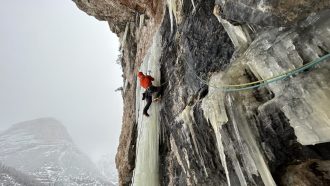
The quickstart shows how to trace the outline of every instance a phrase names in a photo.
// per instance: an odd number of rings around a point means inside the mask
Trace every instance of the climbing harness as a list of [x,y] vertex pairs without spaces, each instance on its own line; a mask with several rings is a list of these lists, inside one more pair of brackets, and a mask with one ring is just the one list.
[[198,79],[203,83],[213,88],[220,89],[225,92],[230,92],[248,90],[264,86],[268,84],[282,80],[299,73],[310,68],[311,68],[329,58],[330,58],[330,53],[328,54],[323,56],[298,68],[292,70],[269,78],[264,80],[260,80],[252,82],[240,84],[227,85],[223,85],[217,86],[209,84],[207,81],[198,76],[190,65],[186,62],[188,66],[193,72]]

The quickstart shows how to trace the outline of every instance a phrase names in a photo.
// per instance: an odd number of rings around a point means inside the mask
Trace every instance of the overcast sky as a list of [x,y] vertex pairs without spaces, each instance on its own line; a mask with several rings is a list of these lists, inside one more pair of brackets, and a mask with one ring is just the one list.
[[118,140],[121,127],[122,107],[122,100],[119,92],[113,91],[122,85],[121,68],[115,62],[119,53],[118,50],[119,46],[118,39],[109,29],[107,22],[101,22],[79,10],[71,0],[11,0],[2,2],[0,8],[0,21],[1,25],[0,34],[0,130],[5,130],[12,124],[41,117],[54,117],[65,125],[76,144],[94,160],[104,153],[110,153],[114,155],[118,144]]

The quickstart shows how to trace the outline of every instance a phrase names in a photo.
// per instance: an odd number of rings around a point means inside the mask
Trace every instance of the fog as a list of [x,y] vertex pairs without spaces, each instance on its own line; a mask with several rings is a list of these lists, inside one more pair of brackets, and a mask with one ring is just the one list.
[[11,124],[43,117],[54,117],[64,124],[76,144],[95,161],[101,154],[109,153],[114,156],[118,143],[119,133],[121,128],[122,102],[120,92],[114,92],[118,87],[122,86],[121,69],[115,62],[117,58],[119,45],[118,38],[110,31],[107,22],[101,22],[79,10],[72,1],[66,0],[47,1],[43,0],[32,0],[28,1],[13,0],[2,2],[0,8],[0,20],[1,24],[0,37],[0,131],[7,129]]

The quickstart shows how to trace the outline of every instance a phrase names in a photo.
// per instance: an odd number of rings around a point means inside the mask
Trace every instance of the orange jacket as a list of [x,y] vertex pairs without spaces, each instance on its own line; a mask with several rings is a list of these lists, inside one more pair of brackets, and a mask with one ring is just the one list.
[[138,76],[140,80],[140,84],[143,88],[147,89],[152,85],[152,81],[155,79],[151,76],[147,75],[144,75],[141,71],[140,73],[139,71]]

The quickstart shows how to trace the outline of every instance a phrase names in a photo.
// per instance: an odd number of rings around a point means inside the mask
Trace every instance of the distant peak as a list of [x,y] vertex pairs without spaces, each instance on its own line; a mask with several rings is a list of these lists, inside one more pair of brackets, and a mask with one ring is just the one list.
[[19,122],[13,125],[13,127],[17,125],[26,125],[31,124],[33,125],[39,123],[46,123],[44,122],[51,123],[56,123],[60,125],[62,125],[60,121],[53,117],[41,117],[43,118],[38,118],[30,120],[26,120],[26,121]]
[[26,121],[18,123],[15,124],[6,131],[4,131],[5,134],[18,132],[18,131],[30,134],[35,136],[35,138],[50,141],[64,140],[72,142],[72,140],[65,127],[60,121],[54,118],[50,117],[43,117],[45,118],[40,118]]

